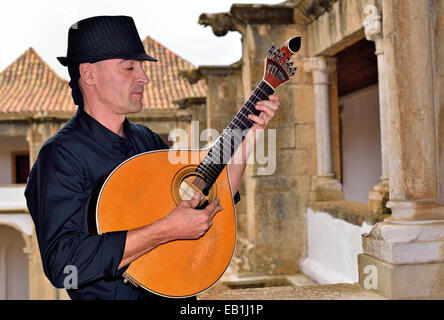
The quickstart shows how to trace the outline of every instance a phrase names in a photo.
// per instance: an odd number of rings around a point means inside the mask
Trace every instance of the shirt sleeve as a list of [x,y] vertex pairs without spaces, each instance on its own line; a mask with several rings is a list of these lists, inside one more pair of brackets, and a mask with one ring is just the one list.
[[98,235],[89,235],[86,230],[86,212],[89,194],[86,189],[84,176],[80,165],[69,152],[53,141],[42,148],[30,175],[25,192],[28,208],[35,224],[44,272],[53,285],[59,288],[66,287],[65,282],[69,271],[76,270],[78,286],[100,278],[112,278],[121,274],[127,267],[118,269],[124,250],[126,239],[126,231],[111,232]]

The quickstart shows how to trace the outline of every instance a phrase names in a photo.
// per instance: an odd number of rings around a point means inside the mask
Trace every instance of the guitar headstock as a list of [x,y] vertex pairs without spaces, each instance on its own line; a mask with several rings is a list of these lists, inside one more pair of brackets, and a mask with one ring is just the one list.
[[297,68],[298,67],[293,67],[293,62],[290,61],[291,56],[295,53],[299,51],[301,46],[301,37],[297,36],[290,39],[280,48],[275,49],[274,45],[270,48],[268,56],[265,60],[265,64],[264,81],[265,81],[276,90],[278,87],[289,80],[291,76],[293,76]]

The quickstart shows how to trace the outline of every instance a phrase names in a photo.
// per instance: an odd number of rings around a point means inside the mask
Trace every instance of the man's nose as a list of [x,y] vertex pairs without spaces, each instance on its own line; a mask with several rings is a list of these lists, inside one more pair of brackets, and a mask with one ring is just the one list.
[[150,81],[149,77],[148,76],[143,68],[144,67],[141,67],[138,75],[139,81],[145,85],[149,83]]

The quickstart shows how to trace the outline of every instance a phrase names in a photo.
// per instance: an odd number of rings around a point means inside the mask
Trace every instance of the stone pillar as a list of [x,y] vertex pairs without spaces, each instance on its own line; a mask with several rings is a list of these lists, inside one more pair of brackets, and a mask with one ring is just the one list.
[[[358,256],[360,281],[363,285],[377,290],[381,294],[393,299],[412,298],[444,298],[444,292],[444,224],[444,199],[440,198],[439,181],[436,123],[438,115],[443,112],[443,105],[435,104],[434,97],[434,65],[440,63],[433,54],[434,44],[438,37],[433,32],[433,24],[444,16],[432,18],[432,2],[427,0],[383,0],[384,64],[387,78],[387,120],[390,200],[386,205],[392,209],[392,216],[375,225],[370,233],[363,235],[363,254]],[[374,283],[368,281],[371,277]]]
[[57,132],[63,124],[62,122],[48,121],[43,121],[37,120],[39,121],[31,122],[29,125],[26,137],[29,145],[30,163],[30,169],[37,158],[39,152],[45,141]]
[[431,22],[431,5],[429,0],[408,0],[406,1],[383,1],[384,17],[385,58],[389,77],[388,86],[388,100],[390,104],[388,115],[390,126],[389,143],[390,201],[387,205],[392,209],[392,215],[394,220],[421,220],[444,219],[444,208],[438,199],[437,140],[435,129],[435,122],[433,74],[433,64]]
[[384,65],[384,42],[382,30],[381,17],[376,6],[372,5],[369,5],[364,8],[364,13],[366,16],[363,23],[364,27],[365,36],[367,40],[375,42],[378,70],[379,105],[380,113],[381,149],[381,162],[382,171],[381,182],[375,185],[369,193],[369,209],[373,212],[380,213],[380,214],[390,212],[386,207],[389,195],[389,184],[387,147],[388,143],[387,122],[387,82],[386,69]]
[[336,59],[322,56],[304,59],[304,68],[306,72],[312,73],[313,81],[313,88],[315,103],[315,117],[317,160],[317,175],[313,177],[312,184],[312,200],[318,201],[327,200],[343,200],[342,186],[334,177],[332,162],[332,156],[330,116],[329,79],[329,74],[335,71]]
[[27,247],[25,252],[28,254],[29,260],[29,300],[57,300],[57,290],[50,282],[46,277],[44,273],[37,240],[36,235],[34,230],[31,240],[31,245]]
[[[60,290],[55,288],[46,277],[44,273],[36,235],[34,230],[31,238],[31,242],[25,251],[29,256],[29,296],[30,300],[52,300],[59,299],[61,295],[59,294]],[[30,123],[26,138],[29,144],[30,158],[30,166],[32,167],[44,142],[52,136],[58,129],[61,125],[54,122],[44,122],[39,121]]]

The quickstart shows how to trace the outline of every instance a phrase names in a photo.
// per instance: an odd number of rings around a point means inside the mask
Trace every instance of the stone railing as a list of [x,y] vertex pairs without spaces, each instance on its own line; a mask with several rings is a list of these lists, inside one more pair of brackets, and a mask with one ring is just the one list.
[[24,212],[28,212],[26,204],[26,200],[24,196],[25,184],[8,184],[6,185],[0,185],[0,212],[7,212],[11,213]]

